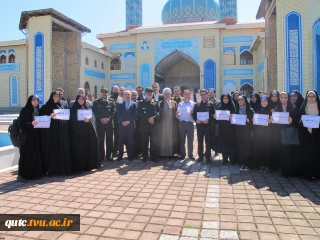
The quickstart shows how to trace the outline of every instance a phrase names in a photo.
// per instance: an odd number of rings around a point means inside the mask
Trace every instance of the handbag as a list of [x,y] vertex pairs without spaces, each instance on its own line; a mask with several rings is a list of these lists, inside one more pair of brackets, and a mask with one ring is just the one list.
[[281,131],[281,144],[284,145],[300,145],[298,135],[298,129],[293,127],[291,128],[283,128]]

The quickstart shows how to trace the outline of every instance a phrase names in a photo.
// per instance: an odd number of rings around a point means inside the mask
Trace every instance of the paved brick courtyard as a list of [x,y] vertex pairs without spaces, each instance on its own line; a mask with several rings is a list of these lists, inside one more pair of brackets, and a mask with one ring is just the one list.
[[220,166],[220,157],[212,164],[201,164],[186,160],[163,160],[159,163],[144,163],[137,161],[128,164],[124,161],[120,162],[104,162],[104,166],[100,170],[93,172],[87,172],[67,177],[53,177],[22,183],[15,182],[17,171],[8,171],[0,174],[0,213],[76,213],[81,214],[81,232],[1,232],[0,236],[6,239],[92,239],[187,240],[200,239],[204,240],[217,239],[320,239],[320,183],[311,183],[295,178],[285,179],[276,173],[262,174],[257,171],[239,173],[238,167]]

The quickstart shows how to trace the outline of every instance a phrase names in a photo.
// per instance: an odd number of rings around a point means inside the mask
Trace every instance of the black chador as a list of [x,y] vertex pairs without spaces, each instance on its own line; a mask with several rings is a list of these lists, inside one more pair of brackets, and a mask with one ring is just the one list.
[[[44,160],[45,166],[44,165],[45,170],[49,175],[54,174],[70,174],[72,171],[71,159],[69,137],[69,121],[65,120],[51,119],[50,129],[41,129],[42,140],[41,143],[42,155]],[[41,107],[40,111],[40,115],[50,116],[53,113],[54,109],[64,109],[59,99],[56,103],[54,100],[54,95],[59,95],[60,98],[59,91],[53,91],[50,96],[49,100]]]
[[[69,128],[70,136],[71,153],[72,165],[73,171],[98,169],[100,167],[98,138],[95,119],[94,114],[88,123],[84,121],[78,121],[77,117],[77,113],[79,109],[89,109],[89,108],[83,96],[77,95],[75,102],[71,109],[70,114],[70,130]],[[82,99],[83,104],[81,106],[79,103],[79,99]]]
[[34,120],[34,116],[39,116],[39,106],[34,107],[32,104],[32,100],[39,99],[37,95],[31,95],[28,100],[25,106],[21,111],[19,117],[19,122],[23,132],[27,134],[26,142],[19,148],[20,156],[18,167],[19,167],[18,172],[18,180],[21,179],[21,181],[27,179],[38,178],[43,176],[44,172],[43,172],[41,156],[40,149],[40,133],[39,129],[35,129],[32,123]]

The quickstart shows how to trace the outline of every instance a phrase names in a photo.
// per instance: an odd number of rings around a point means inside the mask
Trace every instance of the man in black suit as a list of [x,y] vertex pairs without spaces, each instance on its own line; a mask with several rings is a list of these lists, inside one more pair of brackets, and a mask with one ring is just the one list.
[[162,100],[164,100],[164,96],[163,95],[159,93],[160,89],[159,85],[156,81],[152,86],[153,90],[153,94],[152,99],[157,100],[159,103]]
[[[215,150],[215,156],[218,156],[219,151],[220,153],[220,148],[218,132],[218,123],[216,119],[213,119],[212,124],[212,130],[211,147],[214,152]],[[221,101],[216,98],[215,99],[216,90],[213,88],[209,88],[208,93],[208,100],[212,102],[215,110],[218,110],[221,104]]]
[[190,101],[197,102],[196,94],[195,94],[193,89],[191,89],[190,92]]
[[134,140],[135,120],[137,116],[137,104],[131,100],[131,92],[127,90],[124,93],[124,101],[121,103],[117,104],[117,113],[119,124],[119,151],[118,158],[115,160],[118,161],[122,160],[124,151],[124,145],[125,143],[127,147],[128,161],[132,161],[134,156],[133,155]]
[[144,88],[142,86],[138,86],[136,89],[138,95],[137,100],[138,102],[145,99],[144,94]]

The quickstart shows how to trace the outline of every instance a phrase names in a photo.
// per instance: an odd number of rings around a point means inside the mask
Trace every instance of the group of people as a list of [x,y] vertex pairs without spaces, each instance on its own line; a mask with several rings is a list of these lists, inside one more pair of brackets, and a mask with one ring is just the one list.
[[[169,88],[164,88],[161,95],[159,84],[155,83],[150,87],[145,89],[139,85],[134,92],[113,86],[110,96],[107,88],[101,87],[101,98],[91,101],[87,99],[84,89],[80,88],[74,101],[65,101],[63,97],[63,89],[59,88],[52,92],[48,101],[39,109],[39,97],[33,94],[29,97],[26,106],[20,111],[19,122],[21,127],[27,134],[26,143],[20,147],[20,154],[18,182],[47,175],[63,174],[67,175],[77,171],[99,169],[101,160],[114,161],[122,161],[125,145],[129,162],[136,158],[142,158],[142,162],[147,162],[149,158],[153,161],[158,162],[160,158],[175,157],[181,159],[188,158],[199,162],[212,160],[212,149],[216,155],[222,153],[222,164],[239,164],[242,171],[257,168],[264,172],[280,169],[284,176],[300,176],[310,179],[320,177],[320,163],[317,159],[320,153],[320,132],[318,128],[305,128],[301,120],[302,115],[320,115],[320,104],[318,95],[316,91],[307,91],[305,99],[297,90],[291,93],[272,91],[269,96],[254,92],[249,100],[238,91],[227,94],[222,94],[220,100],[215,97],[215,89],[201,89],[196,95],[193,90],[185,89],[182,95],[180,87],[174,87],[173,91]],[[289,127],[297,129],[300,145],[281,144],[281,138],[282,130]],[[272,124],[272,112],[288,112],[290,116],[286,125]],[[253,125],[254,113],[270,115],[269,126]],[[38,123],[34,116],[51,116],[50,128],[45,129],[35,128]],[[70,120],[61,120],[55,119],[54,109],[70,109]],[[231,123],[232,114],[241,114],[246,115],[246,125],[235,125]],[[81,109],[92,109],[92,118],[79,122],[77,112]],[[230,112],[230,120],[218,120],[216,110],[226,110]],[[193,154],[194,128],[196,125],[198,145],[196,160]],[[186,139],[188,148],[185,147]]]

